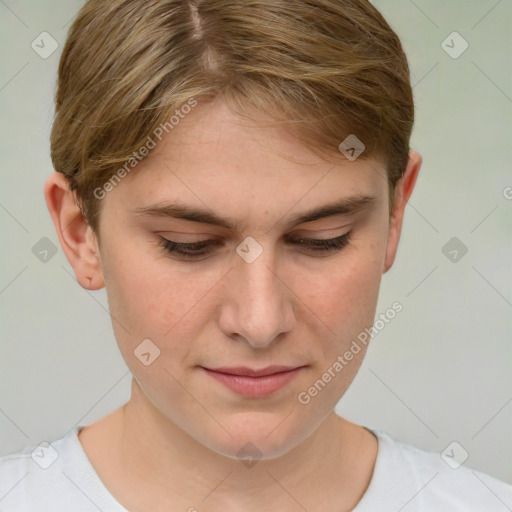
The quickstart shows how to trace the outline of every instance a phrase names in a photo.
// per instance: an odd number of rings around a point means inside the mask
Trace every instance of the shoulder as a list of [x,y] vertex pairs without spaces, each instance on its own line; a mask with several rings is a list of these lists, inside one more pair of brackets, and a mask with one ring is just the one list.
[[56,512],[65,511],[82,512],[94,510],[124,512],[125,510],[116,503],[103,486],[82,449],[77,435],[78,429],[74,428],[62,437],[50,443],[44,442],[36,446],[28,446],[20,452],[0,458],[0,511],[5,512]]
[[1,510],[22,512],[34,510],[36,503],[46,510],[45,505],[51,501],[55,502],[62,493],[64,476],[62,464],[62,457],[66,457],[66,436],[53,443],[43,442],[36,446],[28,446],[20,452],[0,458],[0,495],[2,497]]
[[[379,442],[379,450],[371,482],[367,492],[370,498],[379,496],[385,498],[386,503],[390,501],[399,508],[407,506],[408,512],[431,510],[457,512],[479,512],[483,510],[508,511],[512,508],[512,485],[486,474],[459,463],[462,459],[457,451],[462,449],[455,445],[443,454],[425,451],[414,446],[397,441],[385,431],[372,431],[377,435]],[[361,507],[361,512],[366,509]]]

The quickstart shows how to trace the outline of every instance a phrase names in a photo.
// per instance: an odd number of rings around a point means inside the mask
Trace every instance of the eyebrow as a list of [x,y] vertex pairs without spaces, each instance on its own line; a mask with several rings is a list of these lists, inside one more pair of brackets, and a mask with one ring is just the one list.
[[[159,202],[150,205],[133,209],[132,212],[138,215],[154,217],[175,218],[222,227],[235,231],[239,231],[239,222],[213,212],[207,209],[198,207],[194,207],[177,202],[172,203],[166,202]],[[354,214],[371,207],[375,205],[375,197],[364,194],[357,194],[298,214],[290,218],[287,222],[287,227],[314,221],[336,215],[349,215]]]

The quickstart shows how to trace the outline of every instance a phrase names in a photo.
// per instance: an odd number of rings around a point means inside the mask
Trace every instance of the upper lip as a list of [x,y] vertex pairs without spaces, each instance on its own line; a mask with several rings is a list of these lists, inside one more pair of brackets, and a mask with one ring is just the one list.
[[243,376],[258,377],[272,375],[278,373],[295,370],[301,366],[287,366],[273,365],[263,368],[259,369],[255,369],[247,367],[231,367],[205,368],[205,369],[216,372],[234,375]]

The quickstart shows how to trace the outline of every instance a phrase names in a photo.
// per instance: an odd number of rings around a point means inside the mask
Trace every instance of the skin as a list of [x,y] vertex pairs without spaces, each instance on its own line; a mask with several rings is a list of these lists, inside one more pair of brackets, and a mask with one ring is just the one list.
[[[111,494],[130,511],[241,511],[352,510],[369,485],[377,453],[377,440],[370,432],[334,414],[334,407],[352,382],[364,358],[365,346],[307,406],[298,402],[297,394],[308,389],[349,347],[358,334],[373,323],[382,274],[392,266],[398,246],[405,207],[414,187],[423,159],[411,150],[405,175],[396,189],[393,212],[389,215],[387,180],[383,164],[373,159],[348,160],[340,153],[338,163],[328,163],[313,155],[284,128],[241,121],[220,101],[194,108],[133,171],[103,198],[98,238],[79,213],[65,180],[58,172],[49,176],[44,195],[63,249],[81,285],[90,291],[106,286],[115,336],[122,354],[133,375],[131,398],[127,404],[80,432],[79,439],[98,474]],[[260,369],[271,364],[305,366],[287,386],[265,398],[246,398],[223,386],[199,367],[244,366]],[[181,219],[145,216],[132,212],[155,202],[174,201],[206,209],[239,222],[236,230]],[[351,215],[338,215],[290,226],[288,221],[295,215],[356,193],[374,196],[374,205]],[[187,261],[164,251],[159,237],[186,243],[208,239],[220,241],[210,254],[199,261]],[[289,234],[313,238],[332,238],[350,231],[352,236],[346,248],[321,256],[309,253],[299,245],[287,242]],[[256,260],[249,264],[235,252],[238,245],[250,235],[264,250]],[[147,367],[133,353],[143,339],[150,339],[160,350],[160,356]],[[262,458],[249,468],[236,455],[248,441],[258,448]]]

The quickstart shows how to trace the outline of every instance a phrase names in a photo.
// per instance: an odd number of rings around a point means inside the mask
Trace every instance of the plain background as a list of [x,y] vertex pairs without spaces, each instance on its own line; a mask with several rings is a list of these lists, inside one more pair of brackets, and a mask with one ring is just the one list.
[[[373,2],[400,36],[409,59],[417,112],[411,147],[419,151],[425,160],[407,212],[395,266],[383,278],[377,313],[383,313],[398,299],[405,309],[375,337],[357,378],[338,406],[337,413],[357,423],[388,432],[397,439],[429,451],[442,452],[454,439],[470,454],[465,464],[512,483],[512,309],[512,244],[511,240],[512,180],[512,29],[512,5],[511,1],[377,0]],[[61,250],[43,198],[43,183],[52,169],[48,151],[57,65],[69,24],[83,2],[72,0],[1,0],[0,5],[0,45],[1,172],[0,211],[2,258],[0,273],[1,326],[0,453],[5,454],[61,436],[76,424],[91,423],[128,400],[130,378],[114,339],[104,290],[90,293],[79,286]],[[45,30],[60,44],[57,50],[44,60],[30,45]],[[45,236],[59,248],[56,254],[44,264],[31,250]],[[469,45],[458,58],[452,58],[441,46],[446,37],[452,53],[461,49],[462,40],[450,35],[456,30]],[[460,248],[444,245],[455,236]],[[447,256],[455,248],[458,252],[455,263]],[[468,249],[462,258],[461,244]]]

